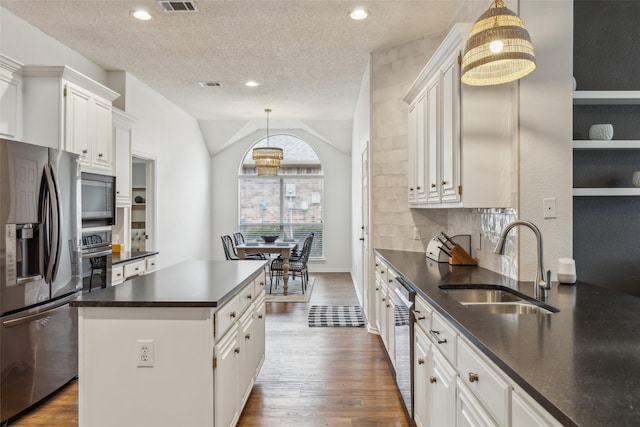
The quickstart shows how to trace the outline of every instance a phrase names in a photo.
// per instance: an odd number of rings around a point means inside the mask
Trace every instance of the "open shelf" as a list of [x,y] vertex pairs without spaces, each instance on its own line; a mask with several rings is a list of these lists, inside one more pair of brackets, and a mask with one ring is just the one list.
[[573,196],[640,196],[640,188],[573,188]]
[[579,150],[615,150],[636,149],[640,149],[640,140],[573,140],[573,148]]
[[573,105],[640,105],[640,91],[573,91]]

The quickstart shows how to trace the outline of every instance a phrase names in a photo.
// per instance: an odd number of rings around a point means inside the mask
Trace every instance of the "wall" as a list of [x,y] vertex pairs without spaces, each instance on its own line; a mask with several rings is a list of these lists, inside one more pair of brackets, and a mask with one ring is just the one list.
[[[133,151],[143,152],[156,159],[157,217],[156,249],[160,251],[158,266],[162,268],[187,259],[210,258],[210,242],[197,236],[209,235],[210,225],[210,191],[209,186],[210,166],[209,157],[196,120],[130,74],[125,78],[113,79],[124,83],[127,96],[124,110],[137,118],[132,131]],[[24,64],[55,65],[67,65],[105,85],[109,84],[108,72],[4,9],[0,9],[0,52]]]
[[[428,238],[444,230],[452,234],[463,233],[473,235],[472,252],[482,265],[500,273],[530,281],[535,273],[536,259],[535,243],[532,233],[512,233],[506,256],[493,255],[492,251],[500,232],[506,224],[517,218],[530,219],[540,227],[544,236],[546,267],[555,270],[557,257],[571,256],[571,116],[570,63],[565,59],[570,56],[572,47],[572,2],[560,0],[546,1],[520,0],[520,13],[533,39],[539,69],[517,83],[515,106],[518,111],[519,131],[514,135],[515,191],[519,194],[516,209],[409,209],[407,205],[407,106],[401,98],[443,38],[446,33],[429,35],[398,47],[374,53],[372,57],[372,171],[373,175],[372,206],[374,247],[399,250],[424,251]],[[453,22],[472,22],[489,7],[485,1],[465,1]],[[551,220],[542,218],[542,198],[556,198],[558,217]],[[518,12],[518,4],[514,1],[506,1],[507,6]],[[413,240],[414,227],[419,229],[421,240]]]
[[[577,197],[574,202],[574,256],[579,279],[640,297],[640,222],[637,217],[640,212],[640,197]],[[636,1],[575,1],[574,6],[574,31],[575,39],[573,56],[574,74],[579,90],[640,90],[640,81],[637,71],[640,66],[640,57],[629,50],[640,43],[640,32],[637,23],[640,12],[640,4]],[[631,178],[633,171],[640,170],[640,150],[590,151],[579,150],[574,153],[574,187],[632,187]],[[638,140],[640,133],[640,105],[627,106],[586,106],[574,107],[574,139],[588,139],[589,126],[596,123],[613,123],[615,140]]]
[[[317,153],[322,164],[324,175],[324,192],[325,196],[324,213],[324,244],[325,261],[310,261],[310,271],[349,272],[351,263],[351,243],[346,241],[351,234],[351,172],[350,155],[338,149],[316,135],[302,129],[303,125],[285,129],[281,128],[277,121],[269,128],[272,134],[283,133],[293,135],[307,142]],[[241,160],[252,145],[265,136],[265,129],[255,130],[228,144],[211,158],[211,169],[212,195],[211,206],[213,222],[210,236],[213,243],[213,259],[225,259],[219,236],[232,233],[238,230],[238,173]],[[335,145],[344,145],[342,141]]]

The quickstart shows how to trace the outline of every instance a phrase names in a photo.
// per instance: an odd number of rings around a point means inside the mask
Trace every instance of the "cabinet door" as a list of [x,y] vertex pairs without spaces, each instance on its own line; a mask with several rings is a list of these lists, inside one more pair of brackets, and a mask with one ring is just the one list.
[[417,104],[410,106],[408,116],[408,151],[407,155],[408,165],[408,201],[410,205],[416,204],[417,198],[417,190],[416,192],[417,180],[416,178],[417,174]]
[[455,425],[456,408],[456,380],[457,376],[455,371],[438,351],[433,348],[428,370],[429,381],[427,394],[429,403],[429,421],[428,425],[435,427],[442,426],[451,426]]
[[116,203],[121,206],[127,206],[131,204],[131,129],[126,127],[119,127],[114,120],[113,134],[115,154],[116,196]]
[[386,344],[389,357],[391,359],[394,369],[396,365],[395,350],[395,306],[394,299],[392,294],[393,290],[389,287],[388,294],[386,304],[386,330],[387,340]]
[[418,203],[426,203],[427,199],[427,179],[425,165],[426,167],[425,138],[425,132],[427,123],[425,115],[426,111],[427,95],[425,94],[420,97],[417,104],[416,123],[417,128],[416,131],[417,136],[416,145],[416,179],[416,197]]
[[260,299],[256,304],[256,306],[253,311],[254,319],[252,335],[252,341],[253,345],[252,354],[253,360],[251,364],[254,376],[257,376],[262,365],[265,355],[265,318],[266,312],[264,299]]
[[426,427],[428,425],[428,413],[429,415],[427,388],[429,377],[428,373],[430,344],[428,339],[416,322],[414,330],[414,359],[413,363],[414,369],[414,420],[417,427]]
[[456,52],[448,58],[442,69],[441,114],[441,149],[440,160],[441,179],[440,197],[442,202],[456,202],[460,200],[458,188],[460,180],[460,88],[458,53]]
[[[19,74],[15,73],[5,68],[5,61],[14,62],[0,55],[0,136],[17,140],[22,140],[22,79]],[[11,68],[11,63],[6,65]]]
[[387,317],[388,311],[386,305],[387,305],[388,295],[386,284],[379,282],[380,294],[380,303],[379,312],[380,316],[379,323],[379,331],[384,345],[387,350],[388,348],[388,328]]
[[93,139],[93,156],[92,167],[109,173],[113,173],[113,156],[112,121],[112,108],[111,104],[98,98],[94,98],[91,135]]
[[463,382],[458,379],[457,384],[456,427],[498,427],[498,424],[493,421],[482,406],[467,388]]
[[537,403],[531,399],[528,395],[517,390],[513,390],[512,395],[512,418],[511,425],[514,427],[522,426],[531,427],[558,427],[562,425],[556,420],[545,410]]
[[426,164],[425,173],[427,177],[427,201],[430,203],[440,203],[440,197],[439,162],[439,115],[438,111],[439,107],[439,75],[437,72],[427,84],[427,93],[425,117],[425,128]]
[[236,323],[223,337],[215,347],[214,351],[216,360],[215,375],[214,411],[215,417],[215,425],[226,427],[235,424],[238,417],[238,371],[240,350],[237,339],[238,329]]
[[93,156],[89,132],[89,124],[91,95],[87,92],[67,82],[65,89],[65,149],[79,155],[80,157],[80,162],[83,167],[89,167]]
[[253,343],[257,338],[253,332],[254,324],[253,309],[249,308],[239,321],[240,326],[239,339],[238,337],[240,351],[238,355],[239,359],[238,378],[239,384],[237,397],[241,407],[248,396],[253,378],[255,374],[255,367],[252,366],[254,361],[253,356],[254,347]]

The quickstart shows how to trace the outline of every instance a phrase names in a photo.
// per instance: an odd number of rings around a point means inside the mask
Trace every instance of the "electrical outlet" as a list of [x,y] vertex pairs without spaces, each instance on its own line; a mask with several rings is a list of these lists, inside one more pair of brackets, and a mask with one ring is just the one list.
[[556,218],[557,216],[556,205],[556,199],[554,198],[546,198],[544,199],[543,200],[543,217],[546,218]]
[[414,227],[413,234],[413,239],[416,240],[420,240],[420,232],[418,227]]
[[154,367],[154,340],[146,339],[140,339],[136,341],[136,347],[137,367]]

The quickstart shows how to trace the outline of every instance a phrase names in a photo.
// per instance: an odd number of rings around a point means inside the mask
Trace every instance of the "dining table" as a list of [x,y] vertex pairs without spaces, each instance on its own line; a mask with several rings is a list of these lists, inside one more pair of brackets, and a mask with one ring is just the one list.
[[247,242],[236,245],[237,256],[241,259],[245,259],[247,254],[256,254],[275,253],[279,254],[283,261],[283,295],[288,295],[289,263],[291,251],[299,245],[295,242],[276,242],[271,243],[257,242]]

